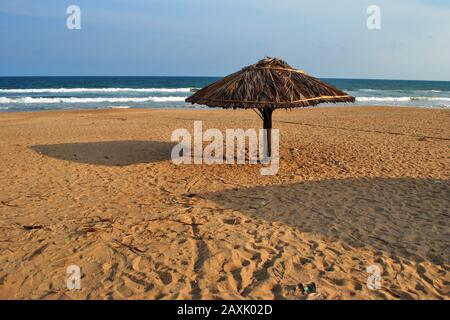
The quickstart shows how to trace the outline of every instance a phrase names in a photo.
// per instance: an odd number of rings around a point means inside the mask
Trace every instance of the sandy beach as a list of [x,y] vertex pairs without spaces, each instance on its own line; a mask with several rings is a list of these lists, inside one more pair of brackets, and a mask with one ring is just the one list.
[[[450,299],[450,236],[449,219],[450,195],[450,111],[399,107],[337,107],[300,109],[291,111],[276,110],[272,125],[280,130],[280,170],[277,176],[260,176],[260,165],[174,165],[170,159],[172,130],[179,128],[192,129],[194,120],[202,120],[204,128],[261,128],[261,121],[253,111],[129,109],[0,113],[0,299]],[[70,265],[81,266],[81,290],[67,290],[65,269]],[[366,268],[374,263],[381,267],[381,289],[368,290]],[[308,296],[296,289],[298,284],[316,283],[318,293]]]

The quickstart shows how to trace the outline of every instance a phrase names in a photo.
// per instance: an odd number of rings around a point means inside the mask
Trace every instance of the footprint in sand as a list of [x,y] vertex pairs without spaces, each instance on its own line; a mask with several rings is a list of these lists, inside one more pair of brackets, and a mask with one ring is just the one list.
[[236,225],[241,224],[241,219],[239,218],[229,218],[227,219],[223,219],[223,222],[226,224],[232,225]]
[[172,283],[173,278],[171,274],[172,273],[170,273],[166,271],[159,271],[157,273],[159,277],[165,286],[166,285],[170,285],[168,284]]

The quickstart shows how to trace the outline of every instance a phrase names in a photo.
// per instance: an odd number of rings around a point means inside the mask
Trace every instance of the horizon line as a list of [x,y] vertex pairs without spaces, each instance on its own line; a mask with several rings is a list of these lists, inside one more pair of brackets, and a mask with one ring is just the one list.
[[[0,78],[36,78],[40,77],[55,78],[62,78],[66,77],[75,78],[80,78],[109,77],[126,77],[143,78],[147,77],[164,78],[179,78],[183,77],[196,78],[223,78],[227,76],[200,76],[178,75],[174,76],[168,75],[16,75],[12,76],[4,75],[0,75]],[[364,80],[387,81],[417,81],[440,82],[450,82],[450,80],[441,80],[419,79],[406,79],[372,78],[356,78],[346,77],[342,78],[336,77],[321,77],[313,76],[320,79],[339,80]]]

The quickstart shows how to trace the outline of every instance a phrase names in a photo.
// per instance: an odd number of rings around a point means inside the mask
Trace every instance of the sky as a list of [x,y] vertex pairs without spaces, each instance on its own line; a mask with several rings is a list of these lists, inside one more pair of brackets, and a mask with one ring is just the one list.
[[[0,76],[87,76],[116,75],[145,76],[223,76],[268,56],[280,57],[295,67],[321,78],[342,78],[450,80],[450,0],[276,0],[84,0],[0,0]],[[81,8],[81,30],[70,30],[66,27],[67,7],[74,4]],[[381,11],[381,30],[369,30],[365,24],[368,18],[367,9],[369,5],[378,5]]]

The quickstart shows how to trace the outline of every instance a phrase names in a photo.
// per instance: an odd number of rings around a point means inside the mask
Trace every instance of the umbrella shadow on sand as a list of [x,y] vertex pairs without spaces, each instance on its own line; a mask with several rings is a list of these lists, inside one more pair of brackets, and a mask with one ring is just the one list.
[[72,143],[44,145],[35,145],[30,147],[33,151],[58,159],[88,164],[112,166],[124,166],[142,163],[150,163],[171,160],[171,151],[175,143],[152,141],[102,141],[100,142]]
[[294,227],[303,232],[323,236],[329,241],[339,241],[353,248],[364,247],[372,250],[376,253],[380,251],[386,252],[395,259],[401,256],[409,260],[420,262],[425,258],[437,265],[445,265],[449,260],[450,239],[448,225],[450,202],[450,180],[418,179],[408,179],[362,178],[360,179],[328,180],[282,185],[262,186],[238,189],[229,189],[219,192],[202,194],[201,197],[215,202],[222,207],[238,211],[254,219],[259,219],[271,222],[281,222]]

